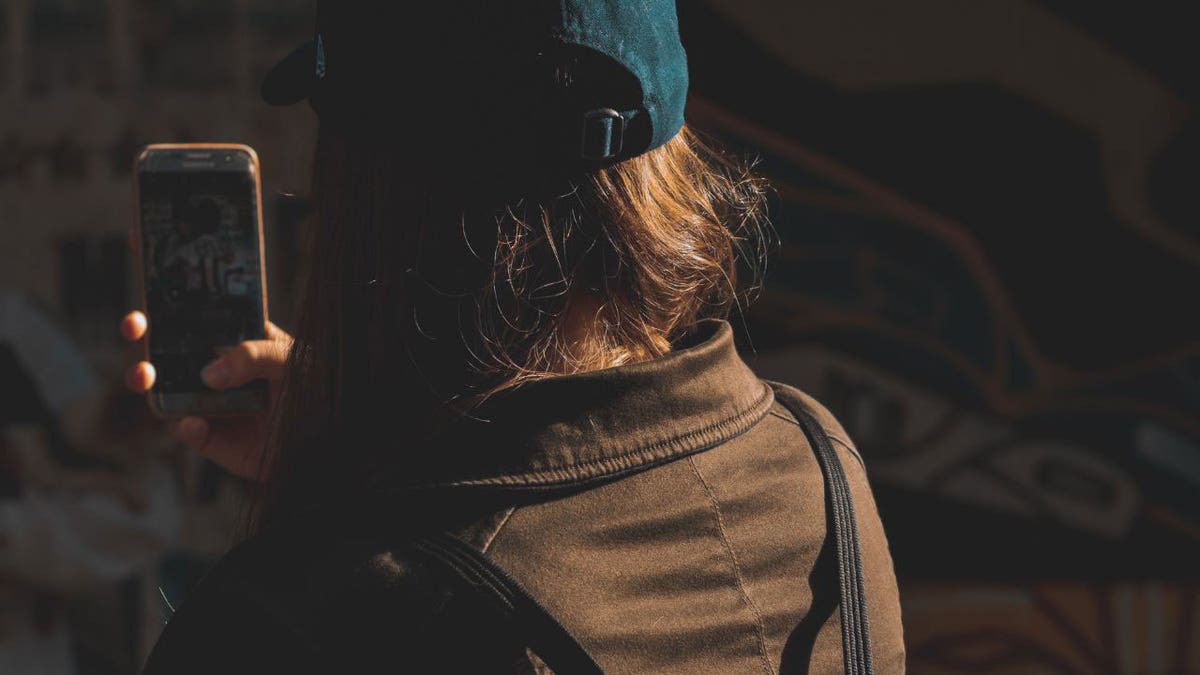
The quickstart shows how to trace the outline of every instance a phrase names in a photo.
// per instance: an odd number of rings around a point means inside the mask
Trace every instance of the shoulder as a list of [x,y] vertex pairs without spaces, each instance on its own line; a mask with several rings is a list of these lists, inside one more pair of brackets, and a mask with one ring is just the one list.
[[777,403],[788,409],[799,408],[812,416],[830,438],[835,451],[841,460],[851,492],[863,559],[863,572],[869,598],[868,610],[873,642],[872,649],[876,665],[883,672],[902,672],[905,654],[899,595],[889,544],[868,477],[866,465],[843,426],[827,408],[810,395],[793,386],[764,379],[775,390]]
[[451,647],[467,634],[481,656],[490,653],[486,637],[466,624],[484,620],[478,599],[459,590],[443,573],[402,544],[390,547],[380,539],[285,535],[256,538],[242,543],[223,558],[189,594],[167,624],[147,664],[145,673],[242,672],[371,672],[388,664],[428,664],[431,670],[469,668]]
[[206,673],[297,672],[302,673],[319,672],[325,664],[321,650],[316,649],[268,607],[242,594],[238,586],[222,571],[218,574],[210,574],[193,589],[186,600],[175,611],[162,631],[144,667],[145,675]]
[[847,452],[853,456],[861,466],[864,463],[860,453],[842,424],[830,410],[815,398],[797,387],[773,380],[763,379],[773,389],[776,400],[776,404],[786,410],[789,416],[794,417],[792,411],[797,408],[806,411],[813,417],[833,443],[840,446],[839,452]]

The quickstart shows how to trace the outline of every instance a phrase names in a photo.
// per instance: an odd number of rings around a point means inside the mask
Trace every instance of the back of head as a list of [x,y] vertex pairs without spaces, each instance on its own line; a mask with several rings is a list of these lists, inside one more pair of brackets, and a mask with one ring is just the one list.
[[[390,134],[373,134],[322,113],[314,166],[315,215],[311,235],[310,266],[273,443],[271,478],[261,504],[268,519],[312,502],[351,494],[382,466],[402,465],[419,477],[423,466],[422,441],[497,392],[529,380],[622,365],[660,356],[700,318],[720,316],[752,298],[770,240],[763,213],[764,186],[744,165],[715,150],[682,123],[662,142],[634,135],[614,142],[611,124],[601,148],[626,148],[600,160],[551,134],[527,154],[497,154],[492,146],[450,160],[431,142],[417,147]],[[542,52],[532,75],[543,100],[557,101],[554,110],[636,110],[647,102],[640,78],[603,51],[562,43]]]

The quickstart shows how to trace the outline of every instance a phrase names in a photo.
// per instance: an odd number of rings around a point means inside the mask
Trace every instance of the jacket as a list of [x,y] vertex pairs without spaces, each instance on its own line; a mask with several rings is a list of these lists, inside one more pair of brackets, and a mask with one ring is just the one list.
[[738,355],[728,321],[702,320],[665,356],[643,362],[527,383],[498,394],[436,439],[426,451],[446,459],[443,469],[417,484],[384,474],[364,495],[364,504],[322,512],[294,525],[256,536],[232,549],[197,585],[165,626],[146,667],[145,673],[236,672],[546,672],[517,629],[438,568],[408,554],[404,542],[431,531],[450,534],[481,552],[525,587],[608,673],[834,673],[842,670],[837,580],[822,478],[813,450],[780,395],[799,397],[828,434],[847,475],[859,532],[874,672],[903,673],[904,652],[898,592],[887,542],[859,453],[831,413],[802,391],[758,378]]

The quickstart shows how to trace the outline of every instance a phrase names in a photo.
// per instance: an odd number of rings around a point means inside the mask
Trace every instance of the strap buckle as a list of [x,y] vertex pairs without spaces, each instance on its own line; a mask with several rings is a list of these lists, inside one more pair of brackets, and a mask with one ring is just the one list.
[[588,111],[583,114],[581,130],[580,157],[587,160],[606,160],[617,156],[622,150],[627,119],[623,113],[611,108],[599,108]]

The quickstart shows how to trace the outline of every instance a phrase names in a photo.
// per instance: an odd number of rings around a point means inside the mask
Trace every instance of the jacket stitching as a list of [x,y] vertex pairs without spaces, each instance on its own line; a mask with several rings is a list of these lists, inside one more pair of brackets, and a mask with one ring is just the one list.
[[771,410],[767,413],[793,424],[794,425],[799,426],[797,421],[793,418],[782,414],[774,410]]
[[736,554],[728,537],[719,503],[712,489],[701,473],[694,457],[688,457],[689,465],[708,497],[714,511],[719,537],[733,565],[735,585],[743,600],[753,616],[755,624],[755,633],[764,670],[768,673],[775,673],[767,652],[763,617],[757,606],[750,597],[746,589],[742,570]]
[[866,470],[865,463],[858,450],[851,444],[836,436],[827,434],[831,440],[836,442],[847,450],[858,462],[863,469]]
[[[865,462],[856,448],[849,442],[834,434],[826,427],[822,426],[829,438],[841,445],[853,455],[860,465],[865,470]],[[786,416],[773,410],[769,410],[768,414],[772,415],[789,423],[799,428],[799,422],[792,417]]]
[[[595,468],[621,470],[637,464],[648,457],[653,460],[655,454],[664,448],[696,438],[718,434],[716,440],[723,442],[752,427],[769,411],[769,404],[766,411],[758,410],[769,400],[773,400],[774,391],[764,384],[764,394],[748,408],[732,416],[698,429],[640,447],[620,454],[559,467],[553,467],[533,472],[463,480],[440,484],[429,484],[428,487],[445,486],[534,484],[549,484],[574,481],[580,478],[577,472]],[[720,438],[719,433],[730,427],[738,428],[742,423],[746,426],[726,438]]]
[[516,509],[515,507],[509,507],[490,535],[486,538],[482,545],[481,552],[486,553],[488,552],[492,544],[510,520]]

